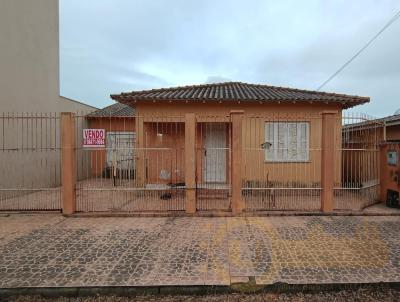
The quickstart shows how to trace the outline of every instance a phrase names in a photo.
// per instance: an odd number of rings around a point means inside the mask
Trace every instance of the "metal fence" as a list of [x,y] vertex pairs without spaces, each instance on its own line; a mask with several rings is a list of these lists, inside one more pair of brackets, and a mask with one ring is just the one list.
[[[111,211],[125,212],[134,211],[176,211],[185,209],[184,158],[184,120],[181,116],[171,117],[164,116],[128,117],[111,117],[91,118],[85,115],[76,115],[76,143],[78,179],[77,186],[77,210],[82,212]],[[106,147],[100,149],[86,148],[82,147],[82,133],[84,127],[106,129]]]
[[[98,117],[79,112],[75,115],[76,147],[76,184],[77,212],[184,211],[186,199],[185,170],[185,118],[181,116],[132,116],[124,117],[106,116]],[[270,210],[319,210],[321,206],[321,165],[322,117],[318,111],[306,113],[266,114],[245,114],[242,123],[242,197],[247,211]],[[61,210],[61,162],[60,115],[56,113],[34,113],[8,114],[2,113],[0,119],[0,211]],[[334,188],[334,209],[360,209],[376,202],[379,190],[379,144],[383,139],[383,125],[365,115],[338,114],[333,130],[335,143]],[[232,197],[232,124],[229,116],[210,116],[196,115],[195,153],[196,210],[231,210]],[[83,148],[83,128],[105,129],[105,148]]]
[[60,187],[61,183],[60,148],[60,117],[59,113],[2,113],[0,116],[0,211],[61,210],[61,200]]
[[336,158],[341,164],[336,166],[335,174],[341,174],[340,178],[335,180],[334,191],[334,209],[354,209],[358,210],[377,202],[379,194],[379,187],[380,183],[379,174],[379,145],[383,140],[383,123],[365,114],[345,113],[341,118],[342,130],[336,135],[341,136],[341,141],[337,141],[335,148],[336,152]]
[[246,211],[263,210],[320,210],[321,174],[321,130],[322,120],[320,114],[299,114],[276,114],[245,115],[243,122],[243,136],[242,193]]

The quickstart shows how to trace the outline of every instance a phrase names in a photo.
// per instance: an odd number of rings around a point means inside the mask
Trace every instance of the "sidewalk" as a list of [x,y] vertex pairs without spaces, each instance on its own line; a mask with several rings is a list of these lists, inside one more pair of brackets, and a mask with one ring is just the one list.
[[122,217],[104,218],[67,218],[54,214],[42,215],[22,215],[0,216],[0,288],[32,287],[140,286],[189,285],[229,285],[252,280],[261,285],[282,282],[292,284],[308,284],[400,282],[400,216],[353,217],[345,216],[323,217],[226,217],[212,218],[204,217],[126,218]]

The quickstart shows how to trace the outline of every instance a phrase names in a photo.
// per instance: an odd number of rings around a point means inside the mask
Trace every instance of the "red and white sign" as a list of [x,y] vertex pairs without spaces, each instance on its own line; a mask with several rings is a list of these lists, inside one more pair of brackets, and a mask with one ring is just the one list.
[[83,129],[83,147],[105,147],[105,129]]

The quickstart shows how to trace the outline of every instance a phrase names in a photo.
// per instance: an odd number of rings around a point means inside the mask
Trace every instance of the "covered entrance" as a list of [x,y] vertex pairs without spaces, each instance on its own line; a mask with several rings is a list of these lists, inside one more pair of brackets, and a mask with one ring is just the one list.
[[211,123],[205,127],[205,132],[203,133],[204,147],[204,159],[203,174],[205,183],[226,183],[226,160],[227,144],[226,146],[227,137],[226,124],[222,123]]
[[230,123],[218,121],[211,121],[209,122],[199,122],[197,128],[197,136],[198,138],[196,143],[198,152],[197,161],[197,195],[196,208],[199,210],[231,210],[230,187],[230,171],[229,167],[230,157]]

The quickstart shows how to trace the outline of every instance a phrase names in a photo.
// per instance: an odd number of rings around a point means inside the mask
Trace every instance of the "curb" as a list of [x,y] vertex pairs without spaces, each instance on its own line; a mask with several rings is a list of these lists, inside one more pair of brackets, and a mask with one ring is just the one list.
[[400,216],[400,212],[385,213],[363,212],[348,211],[327,213],[321,212],[307,212],[273,211],[264,212],[260,211],[254,212],[247,212],[236,215],[230,212],[197,212],[194,214],[188,214],[184,212],[177,211],[175,212],[80,212],[72,214],[62,214],[66,217],[77,218],[88,218],[121,217],[279,217],[302,216]]
[[270,285],[256,285],[251,282],[248,283],[236,284],[229,286],[213,286],[209,285],[191,286],[117,286],[73,287],[46,287],[24,288],[0,288],[0,298],[5,298],[15,296],[32,296],[37,295],[45,297],[80,297],[103,296],[128,296],[151,295],[159,296],[172,295],[204,295],[227,294],[237,293],[238,294],[251,294],[267,292],[270,293],[309,293],[330,292],[343,290],[374,289],[378,290],[387,289],[400,289],[400,282],[370,283],[357,283],[314,284],[296,284],[278,283]]

